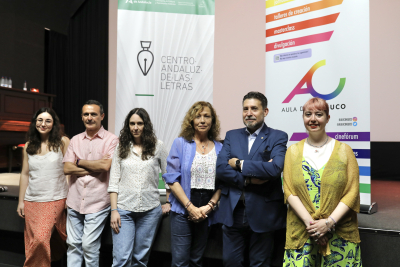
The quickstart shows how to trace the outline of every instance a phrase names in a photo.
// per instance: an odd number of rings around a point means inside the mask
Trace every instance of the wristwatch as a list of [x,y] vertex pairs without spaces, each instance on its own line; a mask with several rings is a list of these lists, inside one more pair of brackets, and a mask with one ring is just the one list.
[[241,171],[241,160],[237,159],[239,160],[236,160],[235,164],[238,170]]

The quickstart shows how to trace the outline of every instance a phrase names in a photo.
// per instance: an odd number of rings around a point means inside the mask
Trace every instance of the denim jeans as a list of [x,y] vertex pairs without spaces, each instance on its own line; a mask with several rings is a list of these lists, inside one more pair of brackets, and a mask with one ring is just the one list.
[[68,246],[67,257],[67,267],[73,267],[82,266],[83,258],[85,261],[85,267],[99,267],[99,258],[101,242],[101,235],[107,218],[110,212],[110,207],[93,214],[82,214],[70,208],[67,209],[67,242]]
[[245,207],[242,201],[239,201],[233,213],[234,221],[233,225],[230,227],[224,225],[222,226],[223,234],[223,265],[227,267],[239,267],[244,266],[244,262],[246,247],[248,248],[250,267],[270,267],[271,265],[272,256],[274,241],[274,232],[269,232],[259,233],[252,231],[249,225],[246,214]]
[[150,250],[156,234],[158,226],[162,216],[161,204],[155,208],[151,210],[143,212],[134,212],[118,209],[121,220],[121,226],[118,234],[113,230],[111,228],[113,240],[113,267],[126,266],[147,266],[150,253]]
[[[171,241],[172,267],[194,266],[198,267],[202,267],[202,258],[206,247],[208,236],[208,218],[198,223],[195,223],[187,219],[188,215],[171,212]],[[191,204],[197,207],[207,205],[213,194],[213,190],[193,189],[191,191]]]

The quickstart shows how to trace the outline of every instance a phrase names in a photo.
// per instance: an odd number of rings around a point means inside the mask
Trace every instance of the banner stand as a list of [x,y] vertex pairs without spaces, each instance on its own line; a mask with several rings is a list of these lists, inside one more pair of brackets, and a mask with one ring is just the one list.
[[367,205],[363,204],[360,205],[360,213],[372,214],[378,212],[378,204],[377,202],[373,202],[371,205]]

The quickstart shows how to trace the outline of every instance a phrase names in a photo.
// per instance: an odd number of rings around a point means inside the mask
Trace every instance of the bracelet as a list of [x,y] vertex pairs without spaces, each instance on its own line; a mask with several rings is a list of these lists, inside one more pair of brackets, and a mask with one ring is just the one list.
[[325,219],[325,223],[328,228],[328,232],[332,231],[331,230],[331,226],[330,228],[328,219]]
[[331,218],[335,225],[337,224],[335,220],[334,221],[333,217],[329,216],[329,218]]
[[167,201],[166,200],[166,204],[170,204],[170,206],[172,206],[171,202]]
[[189,202],[185,205],[185,209],[189,209],[187,208],[192,204],[191,201],[187,201]]
[[329,216],[329,218],[331,218],[333,222],[332,229],[335,230],[336,222],[333,218],[334,217]]
[[111,209],[111,212],[116,210],[118,209]]
[[80,161],[79,157],[76,161],[76,166],[79,166],[79,161]]
[[212,209],[210,210],[214,210],[214,207],[210,202],[206,204]]

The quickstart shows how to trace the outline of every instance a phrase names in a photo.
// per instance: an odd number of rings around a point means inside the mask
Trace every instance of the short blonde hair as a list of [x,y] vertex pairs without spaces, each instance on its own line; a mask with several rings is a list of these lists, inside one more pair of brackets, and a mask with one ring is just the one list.
[[181,131],[179,135],[188,141],[192,141],[194,136],[195,130],[193,126],[193,121],[198,114],[203,111],[204,107],[208,107],[210,109],[212,118],[212,124],[210,129],[208,133],[208,138],[213,141],[219,139],[220,127],[220,122],[217,115],[215,110],[212,105],[208,102],[203,101],[195,102],[187,112],[183,120],[181,127]]

